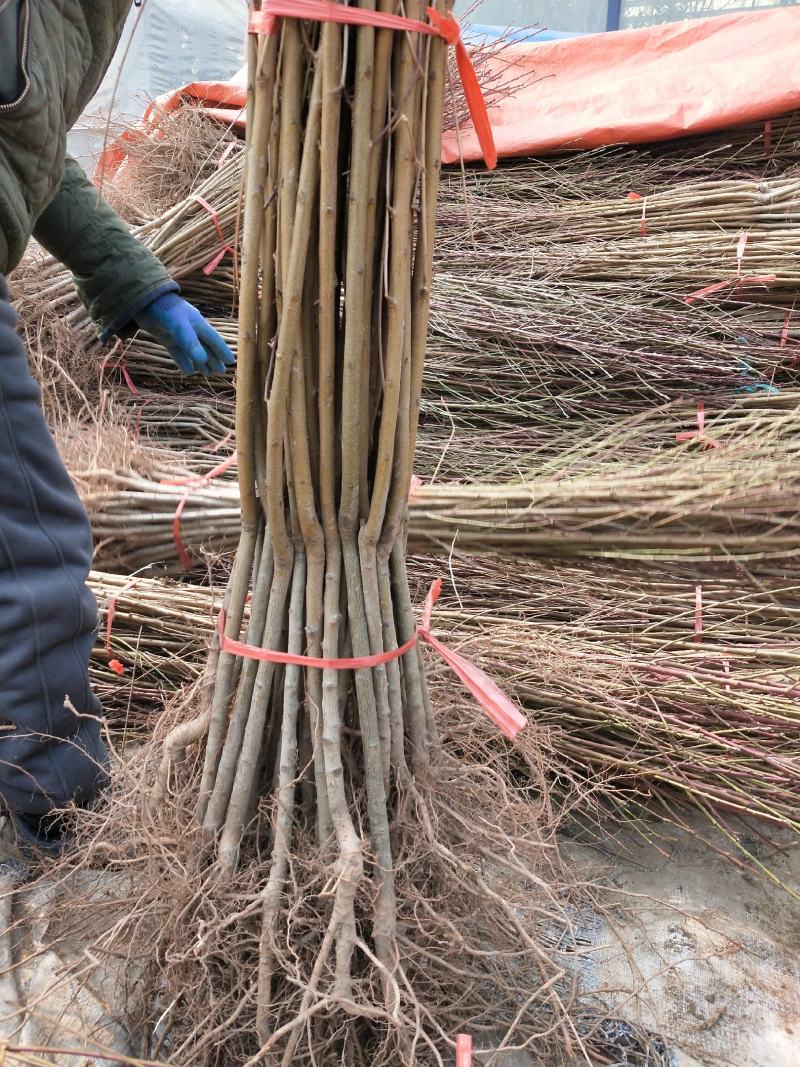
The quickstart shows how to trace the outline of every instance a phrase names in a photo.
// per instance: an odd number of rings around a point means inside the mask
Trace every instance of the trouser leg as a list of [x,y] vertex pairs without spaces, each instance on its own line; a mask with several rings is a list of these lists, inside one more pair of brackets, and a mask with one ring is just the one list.
[[100,707],[89,686],[88,662],[95,635],[97,617],[96,602],[86,583],[92,555],[91,532],[88,519],[52,439],[39,405],[39,390],[30,373],[23,345],[15,330],[17,317],[9,303],[5,280],[0,275],[0,799],[10,810],[37,816],[73,800],[82,805],[90,801],[102,785],[106,758],[98,718]]

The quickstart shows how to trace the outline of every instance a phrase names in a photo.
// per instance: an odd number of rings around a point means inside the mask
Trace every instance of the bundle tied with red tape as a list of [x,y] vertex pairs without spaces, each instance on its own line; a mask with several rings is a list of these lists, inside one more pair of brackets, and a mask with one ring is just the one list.
[[[385,1063],[412,1063],[417,1042],[442,1042],[420,1017],[414,965],[405,962],[397,920],[414,879],[431,880],[428,862],[411,875],[423,839],[443,874],[439,802],[450,787],[457,806],[465,793],[460,766],[447,764],[459,785],[443,786],[445,760],[420,648],[424,642],[445,662],[496,726],[498,745],[515,738],[527,719],[486,673],[432,634],[432,612],[442,584],[434,581],[419,623],[406,572],[406,538],[429,317],[448,47],[455,46],[463,88],[489,167],[497,163],[488,114],[448,0],[387,0],[350,6],[305,0],[266,0],[249,18],[247,136],[242,216],[234,452],[204,476],[171,482],[183,490],[173,518],[173,540],[186,567],[192,563],[180,529],[186,503],[236,464],[242,531],[212,645],[210,703],[195,728],[206,744],[194,816],[209,859],[227,881],[255,858],[269,856],[255,980],[255,1031],[264,1061],[305,1062],[300,1046],[313,1036],[315,1057],[338,1062],[354,1039],[382,1049]],[[320,936],[291,927],[288,963],[286,914],[299,889],[292,880],[298,862],[316,847],[320,855],[302,899],[319,898]],[[454,850],[472,847],[475,831],[454,823],[445,831]],[[327,1009],[310,1035],[304,1024],[308,1005],[320,996]],[[221,235],[219,253],[205,268],[212,271],[228,249]],[[157,806],[168,790],[156,788],[151,802]],[[420,926],[414,936],[426,945],[430,934]],[[215,224],[214,204],[200,202]]]

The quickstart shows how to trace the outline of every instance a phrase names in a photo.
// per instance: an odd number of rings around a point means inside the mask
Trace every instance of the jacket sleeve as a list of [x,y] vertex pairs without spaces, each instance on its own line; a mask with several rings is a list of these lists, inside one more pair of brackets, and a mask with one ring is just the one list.
[[179,291],[179,287],[151,251],[130,234],[126,225],[103,198],[74,159],[67,157],[64,173],[58,192],[37,221],[34,231],[36,240],[72,272],[80,297],[99,326],[104,341],[131,322],[140,310],[163,293]]

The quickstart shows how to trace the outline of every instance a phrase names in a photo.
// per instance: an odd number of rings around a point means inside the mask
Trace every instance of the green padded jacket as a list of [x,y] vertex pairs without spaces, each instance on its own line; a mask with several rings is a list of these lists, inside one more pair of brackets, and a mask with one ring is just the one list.
[[31,235],[73,273],[81,298],[104,332],[121,326],[158,293],[178,288],[152,253],[137,241],[66,151],[66,135],[96,91],[118,43],[132,0],[0,0],[0,275],[16,267]]

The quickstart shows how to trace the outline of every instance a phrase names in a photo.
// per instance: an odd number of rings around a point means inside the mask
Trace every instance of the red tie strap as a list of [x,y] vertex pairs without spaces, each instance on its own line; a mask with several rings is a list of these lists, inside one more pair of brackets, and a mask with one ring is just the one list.
[[[794,302],[792,307],[787,310],[784,320],[780,336],[780,348],[785,349],[791,340],[790,331],[792,316],[794,313]],[[789,362],[789,366],[796,367],[800,362],[800,350],[796,350]]]
[[642,205],[642,209],[640,223],[640,235],[644,237],[648,236],[646,209],[647,203],[647,198],[642,196],[642,195],[632,191],[627,194],[627,199],[630,201],[641,201]]
[[788,344],[792,312],[792,309],[788,309],[786,313],[780,337],[780,347],[785,348]]
[[768,287],[778,279],[775,274],[738,277],[735,279],[718,282],[705,287],[684,297],[684,303],[690,305],[697,301],[731,288],[734,292],[740,288],[747,287],[761,286]]
[[429,22],[386,13],[376,12],[318,0],[264,0],[261,9],[250,14],[248,33],[270,35],[276,32],[277,18],[294,18],[419,33],[441,37],[447,44],[455,47],[458,68],[471,118],[487,168],[493,170],[497,165],[497,153],[486,103],[474,67],[462,38],[459,24],[452,16],[443,14],[432,8],[427,8]]
[[737,278],[741,279],[742,275],[743,261],[747,246],[749,236],[747,231],[743,231],[737,244],[736,259],[737,257]]
[[465,1034],[459,1034],[456,1038],[456,1067],[472,1067],[473,1059],[472,1060],[473,1047],[472,1036]]
[[150,396],[140,402],[137,407],[135,423],[134,437],[136,442],[139,441],[141,434],[141,427],[144,410],[148,404],[152,403],[157,397]]
[[200,451],[212,453],[213,454],[219,452],[230,442],[234,435],[234,431],[231,430],[227,432],[223,438],[216,442],[201,446]]
[[208,276],[215,270],[226,254],[234,254],[233,248],[227,244],[217,211],[201,194],[194,194],[192,198],[200,204],[209,214],[215,229],[219,237],[221,245],[220,249],[212,259],[203,269],[203,273]]
[[697,401],[697,415],[698,429],[694,431],[685,431],[676,434],[676,442],[683,443],[695,440],[704,444],[706,448],[717,448],[721,447],[718,441],[707,436],[705,432],[705,414],[703,401]]
[[234,149],[238,147],[241,143],[239,140],[232,140],[223,151],[217,160],[216,165],[218,169],[221,168]]
[[183,511],[190,495],[195,489],[203,488],[216,478],[224,473],[237,462],[238,454],[235,450],[231,455],[206,475],[192,477],[181,479],[165,479],[161,481],[161,485],[174,486],[185,486],[186,490],[177,506],[173,517],[172,528],[173,539],[181,565],[185,571],[192,568],[194,562],[182,538],[181,527],[181,519]]
[[438,579],[432,585],[426,600],[422,621],[417,627],[413,636],[403,645],[390,651],[354,658],[326,659],[264,649],[225,636],[226,614],[222,609],[218,617],[218,633],[221,652],[257,661],[325,670],[355,670],[377,667],[397,659],[409,651],[421,640],[431,646],[456,674],[502,733],[511,741],[528,721],[506,694],[491,680],[487,674],[464,656],[448,648],[431,633],[431,619],[434,606],[441,592],[442,580]]
[[[126,350],[119,338],[117,338],[108,358],[103,363],[101,369],[106,370],[120,370],[127,386],[132,395],[138,395],[139,390],[134,383],[131,376],[127,365],[126,354]],[[120,354],[116,362],[112,362],[112,358],[118,350]]]

